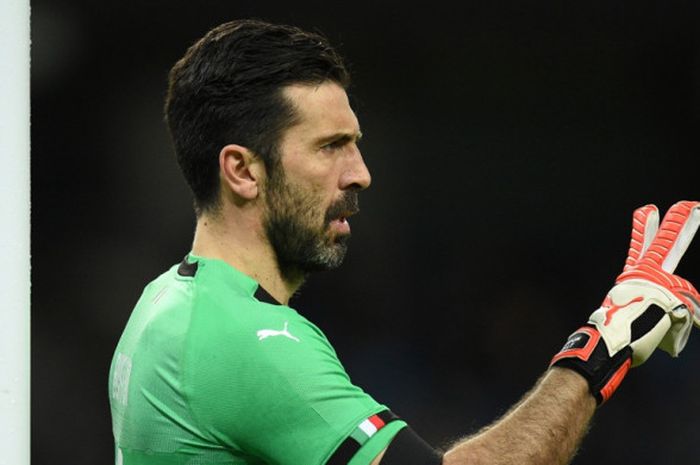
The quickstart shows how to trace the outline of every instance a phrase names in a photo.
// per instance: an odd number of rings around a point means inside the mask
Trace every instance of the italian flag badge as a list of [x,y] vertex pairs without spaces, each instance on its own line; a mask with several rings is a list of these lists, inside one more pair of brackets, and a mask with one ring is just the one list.
[[388,424],[400,418],[387,409],[368,417],[360,422],[349,435],[336,449],[325,463],[328,465],[347,465],[353,457],[367,441]]
[[362,445],[387,424],[377,415],[373,415],[362,421],[354,430],[350,436]]

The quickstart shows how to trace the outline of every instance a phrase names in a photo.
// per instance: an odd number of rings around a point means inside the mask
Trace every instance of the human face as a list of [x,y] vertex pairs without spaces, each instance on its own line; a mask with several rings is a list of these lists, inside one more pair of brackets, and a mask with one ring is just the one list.
[[287,87],[283,93],[296,109],[296,123],[285,131],[279,145],[280,165],[270,173],[265,190],[266,209],[265,226],[267,237],[275,251],[280,269],[285,275],[332,269],[342,264],[350,234],[349,217],[359,211],[358,192],[369,186],[371,178],[357,145],[361,135],[357,119],[349,104],[345,91],[335,83],[328,82],[317,86],[297,85]]

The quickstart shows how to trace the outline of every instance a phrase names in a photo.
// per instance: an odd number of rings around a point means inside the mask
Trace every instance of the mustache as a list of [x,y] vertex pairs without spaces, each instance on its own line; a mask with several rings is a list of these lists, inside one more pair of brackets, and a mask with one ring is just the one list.
[[359,198],[357,192],[350,191],[344,193],[342,197],[337,201],[330,205],[326,213],[325,218],[326,223],[330,223],[331,221],[340,217],[346,217],[359,212]]

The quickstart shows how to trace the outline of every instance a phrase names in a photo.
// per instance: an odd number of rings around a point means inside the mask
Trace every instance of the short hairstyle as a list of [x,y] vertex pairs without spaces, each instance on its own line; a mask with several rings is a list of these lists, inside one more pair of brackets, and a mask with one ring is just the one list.
[[236,20],[219,25],[190,47],[170,71],[165,107],[165,117],[173,142],[178,163],[194,197],[195,210],[198,216],[203,212],[217,209],[219,202],[219,172],[218,155],[225,145],[233,143],[244,146],[263,159],[266,168],[271,174],[279,162],[278,145],[284,130],[294,124],[296,116],[293,105],[283,95],[284,87],[295,84],[317,85],[331,80],[346,89],[350,83],[350,77],[342,58],[321,34],[308,32],[293,26],[273,24],[258,20]]

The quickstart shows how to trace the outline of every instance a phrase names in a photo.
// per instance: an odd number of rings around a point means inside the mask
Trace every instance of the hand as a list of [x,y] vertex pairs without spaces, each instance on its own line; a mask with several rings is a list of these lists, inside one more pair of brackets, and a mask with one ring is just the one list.
[[[693,322],[700,327],[700,295],[691,283],[673,274],[677,266],[692,240],[700,224],[700,202],[683,201],[676,204],[668,211],[658,232],[658,210],[652,204],[635,211],[633,234],[626,264],[609,295],[631,292],[639,287],[656,289],[656,291],[637,291],[640,295],[659,294],[655,296],[648,295],[649,304],[660,306],[665,312],[671,324],[670,328],[659,342],[652,338],[641,337],[632,342],[633,353],[632,366],[637,366],[646,361],[657,346],[674,357],[678,356],[686,344]],[[596,325],[602,332],[607,328],[601,314],[596,311],[591,317],[602,321],[603,325]],[[612,299],[618,302],[628,296],[620,295]]]
[[660,228],[658,226],[658,209],[651,204],[634,211],[632,237],[625,267],[599,309],[592,313],[587,324],[571,335],[562,349],[552,360],[550,365],[563,366],[577,371],[587,379],[592,392],[599,404],[605,402],[617,388],[631,366],[637,366],[646,361],[657,346],[676,357],[686,344],[693,322],[700,327],[700,295],[688,281],[672,274],[693,238],[700,224],[700,202],[681,201],[672,206],[665,216]]

